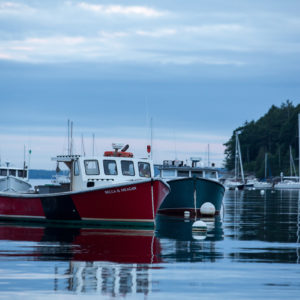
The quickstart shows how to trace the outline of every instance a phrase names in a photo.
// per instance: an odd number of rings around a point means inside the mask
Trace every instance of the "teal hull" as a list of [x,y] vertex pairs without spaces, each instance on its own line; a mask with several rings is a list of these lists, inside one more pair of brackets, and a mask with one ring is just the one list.
[[192,217],[193,215],[200,216],[200,208],[205,202],[209,202],[213,204],[216,210],[216,214],[219,214],[222,206],[223,197],[225,192],[224,186],[220,183],[212,180],[201,178],[196,178],[184,178],[169,180],[168,183],[170,185],[171,191],[165,199],[161,205],[159,209],[159,213],[167,214],[172,215],[182,215],[185,211],[189,211]]

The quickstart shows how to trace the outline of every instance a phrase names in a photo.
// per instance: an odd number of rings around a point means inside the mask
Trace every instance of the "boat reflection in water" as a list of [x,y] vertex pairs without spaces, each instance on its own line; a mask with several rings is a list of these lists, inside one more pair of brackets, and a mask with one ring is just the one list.
[[[20,246],[20,250],[10,246],[10,251],[1,251],[0,260],[8,258],[18,260],[22,258],[28,261],[54,261],[54,290],[65,290],[80,293],[96,292],[111,295],[122,295],[140,293],[147,295],[151,289],[150,270],[153,264],[161,262],[160,254],[161,249],[159,240],[155,237],[153,231],[137,230],[94,229],[58,227],[35,227],[7,224],[0,224],[0,240],[5,240],[15,242]],[[33,242],[29,244],[24,242]]]
[[194,219],[189,219],[179,218],[162,215],[158,215],[156,218],[156,236],[160,238],[160,242],[162,247],[161,256],[164,262],[182,261],[187,262],[196,262],[209,261],[213,262],[225,256],[221,249],[217,249],[216,242],[224,239],[221,217],[219,216],[207,219],[202,219],[207,225],[207,232],[195,232],[192,228],[195,221]]

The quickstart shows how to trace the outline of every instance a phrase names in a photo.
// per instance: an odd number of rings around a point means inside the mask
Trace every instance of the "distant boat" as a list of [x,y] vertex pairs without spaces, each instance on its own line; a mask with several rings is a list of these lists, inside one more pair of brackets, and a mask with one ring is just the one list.
[[23,168],[19,168],[12,166],[11,166],[9,162],[6,162],[5,166],[0,166],[0,192],[5,192],[16,193],[27,192],[32,188],[31,184],[29,184],[28,171],[27,166],[25,166],[25,163]]
[[224,184],[226,188],[234,190],[234,189],[238,189],[240,190],[244,189],[245,185],[244,171],[243,170],[242,159],[240,145],[238,136],[238,132],[236,132],[235,135],[236,139],[235,154],[235,174],[234,178],[229,178],[225,180]]
[[268,189],[273,187],[273,183],[271,182],[266,181],[267,179],[267,175],[268,159],[268,153],[265,153],[265,177],[264,181],[258,181],[257,179],[253,181],[253,187],[256,189]]
[[[294,161],[292,155],[291,146],[290,149],[290,170],[291,176],[284,176],[281,172],[281,181],[274,185],[275,190],[276,189],[300,189],[300,114],[298,114],[298,150],[299,172],[297,177]],[[295,176],[292,176],[293,174],[293,169],[294,171]]]
[[163,165],[159,167],[160,175],[161,178],[167,181],[170,186],[171,190],[159,208],[159,213],[163,214],[183,216],[186,212],[189,216],[199,216],[205,214],[209,214],[209,212],[201,212],[201,207],[204,203],[208,203],[213,206],[215,210],[213,214],[219,214],[222,206],[222,202],[225,190],[225,187],[219,182],[218,171],[216,167],[198,167],[197,164],[200,160],[199,158],[191,158],[192,164],[191,166],[184,165],[182,161],[175,160],[175,161],[168,160],[163,162]]

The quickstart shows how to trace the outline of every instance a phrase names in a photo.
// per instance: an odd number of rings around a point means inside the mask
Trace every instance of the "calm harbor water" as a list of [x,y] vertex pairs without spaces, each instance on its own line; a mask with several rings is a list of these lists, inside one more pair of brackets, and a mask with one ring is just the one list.
[[131,230],[45,227],[20,224],[0,223],[0,299],[74,299],[163,299],[265,299],[299,299],[300,289],[300,223],[300,198],[299,191],[267,191],[262,195],[259,190],[252,191],[226,191],[224,202],[225,207],[223,216],[207,221],[208,231],[205,236],[192,233],[192,221],[158,216],[156,232]]

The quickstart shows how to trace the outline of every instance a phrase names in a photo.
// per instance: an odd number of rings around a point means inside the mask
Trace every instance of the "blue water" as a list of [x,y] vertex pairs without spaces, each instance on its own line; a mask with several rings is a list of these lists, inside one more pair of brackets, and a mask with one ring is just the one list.
[[0,223],[0,299],[134,299],[299,299],[300,291],[300,227],[300,198],[299,191],[268,191],[262,196],[259,190],[253,191],[226,191],[223,215],[212,220],[206,219],[208,226],[207,234],[196,234],[192,232],[193,220],[188,220],[164,217],[157,218],[157,231],[138,231],[58,227],[45,227],[29,224]]

